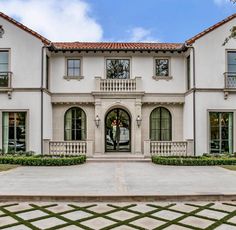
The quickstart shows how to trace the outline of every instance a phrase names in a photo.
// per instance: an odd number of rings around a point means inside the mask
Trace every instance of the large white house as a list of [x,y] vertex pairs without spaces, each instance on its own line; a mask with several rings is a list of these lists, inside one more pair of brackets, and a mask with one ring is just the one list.
[[46,154],[73,154],[84,153],[91,157],[119,153],[144,157],[152,154],[171,155],[200,155],[204,153],[232,153],[236,151],[236,39],[231,39],[224,45],[225,38],[230,35],[230,31],[236,24],[236,14],[231,16],[209,28],[183,43],[114,43],[52,42],[4,14],[0,12],[0,148],[5,153],[15,151],[33,151]]

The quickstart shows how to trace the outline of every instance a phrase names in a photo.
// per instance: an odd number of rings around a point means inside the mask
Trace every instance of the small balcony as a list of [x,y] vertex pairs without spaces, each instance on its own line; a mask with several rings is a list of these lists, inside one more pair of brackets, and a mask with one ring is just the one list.
[[228,89],[232,89],[236,90],[236,72],[226,72],[224,73],[225,81],[225,88]]
[[12,72],[0,72],[0,90],[4,90],[9,89],[12,87]]
[[132,79],[104,79],[100,77],[95,77],[96,87],[96,92],[110,92],[114,93],[125,92],[140,92],[141,90],[141,77],[136,77]]

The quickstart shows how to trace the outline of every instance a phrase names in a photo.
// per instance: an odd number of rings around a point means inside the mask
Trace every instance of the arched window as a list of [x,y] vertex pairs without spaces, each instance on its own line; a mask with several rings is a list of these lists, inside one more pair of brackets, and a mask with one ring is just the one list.
[[83,140],[87,139],[86,138],[86,115],[84,111],[80,108],[74,107],[66,111],[65,115],[65,119],[64,128],[65,135],[64,137],[66,141]]
[[150,138],[151,140],[160,141],[171,141],[172,137],[171,126],[172,121],[171,120],[171,115],[168,109],[161,107],[157,107],[159,108],[155,108],[151,113],[150,118]]

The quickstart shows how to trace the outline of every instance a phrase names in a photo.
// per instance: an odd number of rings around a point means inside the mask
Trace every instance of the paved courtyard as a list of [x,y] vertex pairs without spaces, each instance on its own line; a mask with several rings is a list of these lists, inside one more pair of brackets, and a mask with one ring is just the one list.
[[152,203],[94,203],[19,203],[0,203],[0,229],[15,230],[25,230],[32,229],[36,230],[47,229],[76,230],[83,229],[89,229],[93,230],[100,229],[128,230],[137,229],[155,229],[178,230],[203,229],[232,230],[236,229],[236,202],[215,203],[201,202],[179,203],[156,202]]
[[236,171],[232,171],[218,167],[192,167],[166,166],[156,165],[151,163],[133,162],[128,163],[124,162],[97,163],[91,162],[83,165],[62,167],[21,167],[5,172],[0,172],[0,195],[169,195],[226,194],[236,194]]

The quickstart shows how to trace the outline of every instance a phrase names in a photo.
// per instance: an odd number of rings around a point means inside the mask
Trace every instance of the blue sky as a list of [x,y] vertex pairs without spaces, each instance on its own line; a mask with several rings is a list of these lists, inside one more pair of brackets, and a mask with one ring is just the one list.
[[141,41],[152,42],[156,41],[163,42],[182,42],[193,36],[208,27],[236,12],[236,4],[232,4],[229,0],[68,0],[0,0],[0,9],[5,13],[15,18],[53,41]]

